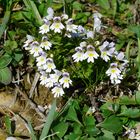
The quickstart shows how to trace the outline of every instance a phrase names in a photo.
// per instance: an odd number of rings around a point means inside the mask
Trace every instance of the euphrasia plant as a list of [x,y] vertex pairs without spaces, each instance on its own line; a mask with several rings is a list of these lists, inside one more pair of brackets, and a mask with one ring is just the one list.
[[[36,65],[41,75],[40,78],[40,84],[46,86],[44,87],[50,88],[55,97],[61,97],[64,93],[64,88],[68,88],[72,85],[72,81],[70,78],[70,74],[62,65],[62,69],[57,59],[62,60],[55,54],[59,49],[60,55],[64,55],[65,59],[68,61],[72,60],[75,63],[79,63],[82,61],[87,61],[87,63],[94,63],[97,59],[101,59],[106,62],[110,64],[110,66],[106,72],[107,76],[109,76],[112,84],[119,84],[123,78],[126,70],[127,63],[128,63],[124,56],[124,52],[120,52],[116,51],[115,47],[115,43],[113,42],[104,41],[102,44],[98,43],[100,41],[95,41],[94,37],[96,33],[100,33],[102,26],[101,19],[102,15],[97,12],[93,14],[93,18],[94,22],[92,30],[87,29],[80,25],[75,25],[73,19],[69,18],[67,14],[63,14],[59,16],[55,14],[53,8],[48,8],[47,13],[49,14],[43,18],[43,25],[39,29],[39,36],[37,39],[31,35],[27,35],[27,39],[23,47],[31,53],[34,57],[36,61]],[[65,43],[71,43],[70,48],[66,48],[66,46],[64,50]],[[75,52],[70,56],[72,51],[75,47]],[[78,42],[74,42],[72,45],[73,40]],[[54,42],[54,37],[56,39]]]

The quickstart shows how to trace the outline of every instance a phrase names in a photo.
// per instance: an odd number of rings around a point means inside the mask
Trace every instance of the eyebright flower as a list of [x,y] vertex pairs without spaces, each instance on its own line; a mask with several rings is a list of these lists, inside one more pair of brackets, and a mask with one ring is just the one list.
[[24,46],[25,50],[30,50],[30,49],[29,45],[34,41],[34,37],[30,35],[25,36],[27,37],[27,39],[24,43],[23,48]]
[[66,30],[73,33],[77,33],[77,31],[76,31],[78,27],[78,26],[73,24],[73,19],[70,18],[70,20],[69,18],[67,22],[66,20]]
[[52,58],[47,58],[46,60],[46,64],[43,65],[45,71],[50,73],[50,72],[56,68],[56,67],[54,63]]
[[65,28],[63,24],[61,22],[61,18],[59,17],[54,17],[53,20],[54,21],[50,28],[52,31],[53,29],[55,33],[61,33],[61,30]]
[[99,32],[100,32],[101,28],[101,20],[99,19],[103,16],[99,13],[97,12],[93,14],[94,20],[94,31]]
[[30,53],[33,54],[34,57],[40,56],[38,55],[43,51],[42,48],[39,47],[39,43],[37,42],[33,42],[31,45]]
[[47,60],[46,56],[44,55],[42,55],[36,58],[37,64],[38,68],[39,67],[46,64]]
[[69,88],[69,87],[72,83],[71,79],[70,78],[69,73],[65,72],[64,71],[63,76],[59,81],[62,86],[63,84],[63,88]]
[[46,17],[46,19],[50,20],[53,19],[54,11],[50,6],[47,10],[47,14],[48,14]]
[[72,56],[74,60],[74,62],[75,62],[83,61],[85,59],[84,52],[82,47],[76,47],[75,49],[76,53],[73,55]]
[[87,34],[87,38],[92,38],[93,40],[94,36],[94,32],[92,31],[87,31],[86,36]]
[[99,56],[96,52],[94,47],[92,45],[88,45],[87,48],[87,50],[85,54],[84,54],[86,59],[87,59],[88,64],[90,62],[94,63],[94,59],[97,59]]
[[41,80],[40,84],[42,85],[45,85],[47,83],[48,75],[47,74],[43,74],[40,76],[40,82]]
[[52,95],[53,93],[55,98],[58,97],[63,96],[64,92],[62,86],[60,84],[56,84],[54,88],[50,91],[52,91]]
[[80,47],[82,47],[82,48],[86,47],[87,44],[88,43],[84,41],[80,43]]
[[44,24],[38,29],[40,29],[39,33],[44,34],[49,32],[50,30],[50,21],[44,18]]
[[109,62],[107,61],[111,59],[110,58],[113,54],[115,50],[115,48],[113,42],[109,44],[110,43],[106,41],[103,43],[104,44],[100,46],[99,49],[101,52],[101,57],[104,61]]
[[115,84],[120,83],[120,81],[122,78],[122,77],[120,69],[117,68],[118,64],[117,66],[117,63],[111,63],[111,64],[110,68],[106,71],[106,73],[109,77],[110,75],[110,79],[113,84],[116,82],[117,83]]
[[48,39],[47,38],[43,38],[41,43],[40,46],[41,48],[45,48],[45,50],[50,50],[51,46],[52,48],[52,43],[48,41]]

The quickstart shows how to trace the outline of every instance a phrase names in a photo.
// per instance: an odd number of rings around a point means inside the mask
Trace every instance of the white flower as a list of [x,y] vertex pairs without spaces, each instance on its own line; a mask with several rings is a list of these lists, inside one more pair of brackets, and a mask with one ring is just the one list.
[[45,23],[38,29],[40,29],[39,33],[44,34],[49,32],[50,30],[50,21],[49,21],[45,19],[44,20]]
[[68,15],[66,14],[62,14],[61,18],[63,19],[61,20],[67,20],[68,19]]
[[86,36],[87,34],[87,38],[92,38],[93,40],[94,36],[94,32],[92,31],[87,31]]
[[83,26],[79,25],[77,31],[78,29],[78,33],[83,33],[81,34],[86,33],[86,30]]
[[124,52],[121,52],[117,54],[116,59],[118,60],[122,60],[123,61],[125,54],[124,56]]
[[61,33],[61,30],[65,28],[63,24],[61,22],[61,18],[59,17],[54,17],[53,21],[54,19],[54,21],[52,25],[50,27],[51,30],[54,30],[55,33]]
[[102,51],[101,53],[101,57],[104,61],[108,62],[108,60],[110,60],[109,54],[108,51]]
[[52,95],[53,93],[55,98],[58,97],[63,96],[64,92],[62,86],[59,84],[58,84],[50,91],[52,91]]
[[50,50],[51,46],[52,48],[52,43],[47,40],[48,39],[43,39],[43,40],[40,45],[41,48],[45,48],[45,50]]
[[64,71],[63,76],[59,81],[62,86],[63,84],[63,88],[69,88],[69,87],[72,83],[71,79],[70,78],[69,73],[65,72]]
[[42,52],[43,52],[42,48],[40,48],[38,43],[36,42],[34,42],[31,46],[30,53],[33,54],[34,57],[40,56],[38,55]]
[[50,73],[50,72],[56,68],[56,67],[54,63],[52,58],[47,58],[46,60],[46,64],[43,65],[43,67],[45,71]]
[[40,82],[41,80],[40,84],[42,85],[45,85],[47,82],[48,77],[47,74],[43,74],[40,76]]
[[110,67],[106,72],[107,75],[110,76],[110,79],[118,79],[120,77],[121,71],[117,68],[117,64],[115,63],[111,63],[111,66]]
[[107,61],[111,59],[110,58],[113,54],[115,50],[114,43],[113,42],[109,44],[110,43],[106,41],[103,43],[104,44],[100,46],[99,49],[101,52],[101,58],[107,62],[109,62]]
[[23,43],[26,43],[22,46],[26,49],[24,50],[29,50],[32,49],[28,46],[34,41],[35,38],[33,36],[29,35],[25,36],[27,37],[27,40]]
[[83,47],[77,47],[75,48],[76,52],[73,56],[72,54],[72,56],[74,60],[74,62],[84,61],[83,60],[85,59],[84,52],[82,48]]
[[99,56],[96,52],[94,47],[92,45],[88,45],[87,48],[87,50],[85,54],[84,53],[85,57],[86,58],[88,63],[91,62],[93,63],[95,58],[96,60]]
[[77,33],[77,31],[76,31],[78,27],[78,26],[73,24],[73,20],[72,19],[68,19],[70,20],[66,21],[66,30],[73,33]]
[[100,32],[101,26],[101,20],[99,19],[103,16],[99,13],[97,12],[93,14],[94,20],[94,31],[99,32]]
[[47,60],[45,55],[42,55],[36,58],[37,64],[37,66],[40,67],[42,65],[46,64],[46,62]]
[[50,20],[53,19],[54,11],[50,6],[47,10],[47,14],[48,14],[46,17],[46,19]]
[[80,43],[80,47],[86,47],[87,43],[87,42],[84,41]]
[[133,128],[129,134],[128,138],[134,140],[135,138],[135,130]]

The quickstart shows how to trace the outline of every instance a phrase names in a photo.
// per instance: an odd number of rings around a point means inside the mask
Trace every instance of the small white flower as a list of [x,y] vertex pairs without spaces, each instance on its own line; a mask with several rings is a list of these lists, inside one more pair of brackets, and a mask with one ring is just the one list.
[[134,140],[135,138],[135,134],[136,136],[135,131],[133,128],[129,134],[128,138]]
[[122,60],[123,62],[124,56],[125,58],[124,52],[121,52],[117,54],[116,59],[121,61]]
[[46,81],[45,87],[50,88],[54,86],[54,83],[51,78],[48,78]]
[[94,32],[92,31],[87,31],[86,36],[87,34],[87,38],[92,38],[93,40],[94,36]]
[[63,19],[61,20],[67,20],[68,19],[68,15],[66,14],[62,14],[61,18]]
[[77,31],[78,29],[78,33],[83,33],[81,34],[86,33],[86,30],[83,26],[79,25]]
[[52,95],[53,93],[55,98],[58,97],[63,96],[64,92],[62,86],[59,84],[57,84],[52,90]]
[[54,17],[53,21],[54,19],[54,21],[52,25],[50,27],[51,30],[54,30],[55,33],[61,33],[61,30],[65,28],[63,24],[61,22],[61,18],[59,17]]
[[46,64],[43,65],[43,67],[45,71],[50,73],[50,72],[56,68],[56,67],[54,63],[52,58],[47,58],[46,60]]
[[99,13],[97,12],[93,14],[94,20],[94,31],[99,32],[100,32],[101,28],[101,20],[99,19],[103,16]]
[[73,33],[77,33],[77,31],[76,31],[78,27],[78,26],[73,24],[73,20],[72,19],[68,19],[70,20],[66,21],[66,30]]
[[47,63],[46,62],[47,60],[45,55],[42,55],[36,58],[38,68],[39,67],[43,65]]
[[47,14],[48,14],[46,17],[46,19],[50,20],[53,19],[54,11],[50,6],[47,10]]
[[34,57],[40,56],[38,55],[42,52],[43,52],[42,48],[40,48],[38,43],[33,43],[31,46],[30,53],[33,54]]
[[47,74],[43,74],[40,76],[40,82],[41,80],[40,84],[42,85],[45,85],[47,82],[48,77]]
[[45,50],[50,50],[51,46],[52,48],[52,43],[47,40],[48,39],[43,39],[43,40],[40,45],[41,48],[45,48]]
[[62,86],[63,84],[63,88],[69,88],[69,87],[72,83],[71,79],[70,78],[69,73],[65,72],[64,71],[63,76],[59,81]]
[[77,47],[75,48],[76,52],[73,56],[72,54],[72,56],[74,60],[74,62],[76,62],[83,61],[85,58],[83,49],[81,47]]
[[40,29],[39,33],[44,34],[49,32],[50,30],[50,21],[49,21],[45,19],[44,20],[45,23],[38,29]]
[[24,46],[25,50],[30,50],[31,49],[29,45],[33,42],[35,38],[33,36],[29,35],[25,36],[27,37],[27,39],[24,43],[23,48]]
[[115,63],[111,63],[111,66],[110,67],[106,72],[107,75],[110,76],[110,79],[118,79],[119,75],[120,77],[121,71],[117,68],[117,64]]
[[84,41],[80,43],[80,47],[86,47],[87,43],[87,42]]
[[88,64],[90,62],[94,63],[94,59],[97,59],[99,56],[95,50],[95,49],[92,45],[88,45],[87,48],[87,50],[85,54],[84,54],[86,59],[87,59]]
[[101,53],[101,57],[104,61],[108,62],[110,59],[109,55],[110,56],[111,55],[107,52],[109,51],[102,51]]

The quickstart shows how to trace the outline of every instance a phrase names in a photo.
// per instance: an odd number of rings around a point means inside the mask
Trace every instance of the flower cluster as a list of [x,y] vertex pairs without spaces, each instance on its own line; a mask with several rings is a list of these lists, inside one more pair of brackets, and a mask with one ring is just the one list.
[[[80,43],[80,46],[76,47],[75,49],[76,53],[72,56],[74,60],[74,62],[77,62],[82,61],[87,59],[88,64],[90,62],[94,63],[95,59],[97,59],[99,58],[99,54],[100,53],[100,57],[106,62],[108,62],[110,63],[110,67],[109,68],[106,72],[107,76],[110,76],[111,83],[113,84],[117,84],[121,83],[121,79],[122,80],[125,73],[127,64],[128,62],[125,58],[124,52],[120,52],[116,51],[115,47],[115,43],[113,42],[109,43],[108,41],[105,41],[101,46],[97,47],[93,47],[93,45],[89,44],[85,41]],[[111,64],[111,60],[115,60],[115,62],[112,62]]]
[[[43,34],[42,35],[42,37],[41,41],[36,41],[34,37],[29,35],[27,35],[27,40],[23,43],[25,43],[23,47],[27,50],[34,56],[36,60],[36,64],[40,73],[40,84],[45,86],[46,87],[51,88],[52,94],[54,94],[54,97],[58,97],[63,95],[64,93],[64,88],[69,88],[69,87],[72,83],[72,81],[68,72],[64,71],[62,72],[58,70],[57,69],[53,59],[53,54],[50,54],[49,51],[53,47],[53,43],[50,41],[48,36],[49,32],[53,31],[55,33],[62,33],[62,32],[65,27],[66,32],[66,36],[67,35],[71,33],[75,33],[78,31],[76,31],[78,27],[77,25],[74,25],[72,19],[68,19],[68,16],[65,14],[60,17],[56,17],[54,16],[54,12],[52,8],[48,8],[47,13],[49,14],[43,19],[44,23],[39,29],[39,33]],[[63,21],[64,23],[60,22]]]

